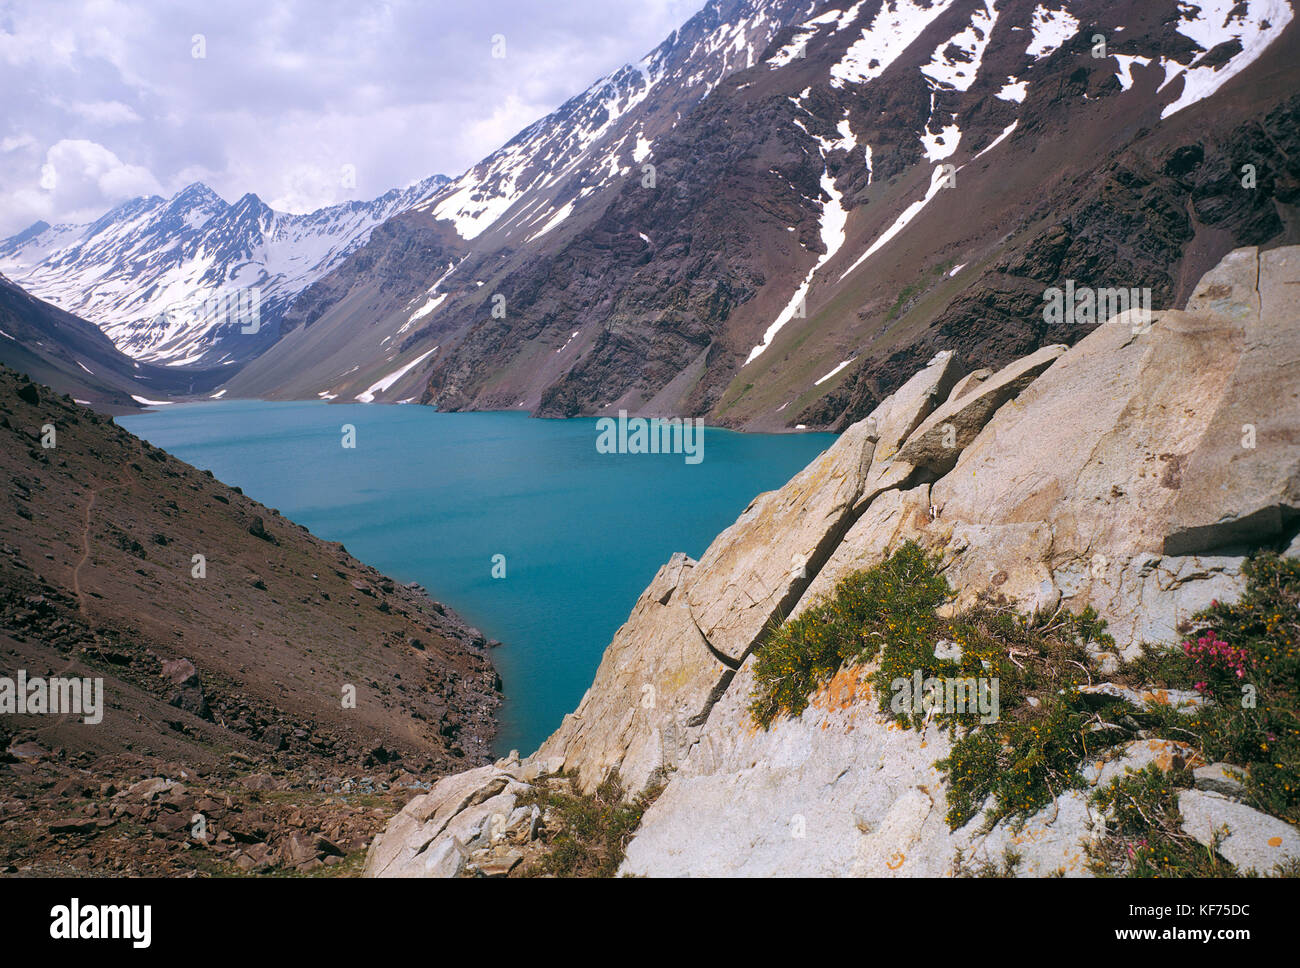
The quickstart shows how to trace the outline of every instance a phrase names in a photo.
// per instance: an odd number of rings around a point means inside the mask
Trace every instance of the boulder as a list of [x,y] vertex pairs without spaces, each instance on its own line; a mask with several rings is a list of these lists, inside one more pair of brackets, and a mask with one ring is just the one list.
[[978,434],[996,411],[1019,394],[1069,348],[1063,345],[1050,345],[1008,365],[988,379],[968,388],[960,398],[950,399],[929,415],[908,437],[896,455],[895,460],[940,475],[951,469],[964,449]]
[[993,372],[990,368],[981,368],[973,371],[960,379],[953,387],[947,400],[949,403],[959,399],[977,387],[991,376]]
[[1110,750],[1103,758],[1084,767],[1081,772],[1086,780],[1093,786],[1103,789],[1132,772],[1139,772],[1152,765],[1165,772],[1196,766],[1204,762],[1196,749],[1188,744],[1169,740],[1151,739],[1147,740],[1136,740]]
[[[933,725],[922,734],[891,727],[877,710],[869,680],[870,666],[845,669],[818,693],[800,718],[780,718],[764,731],[749,719],[748,701],[753,688],[753,658],[747,660],[709,718],[699,740],[662,794],[646,812],[637,833],[628,846],[621,873],[646,876],[846,876],[858,872],[933,875],[944,874],[955,853],[945,819],[941,776],[932,764],[949,750],[947,735]],[[860,860],[859,841],[882,829],[895,832],[877,838],[879,849]],[[909,851],[903,842],[926,841],[924,851]],[[909,796],[904,808],[894,805]]]
[[1226,831],[1218,845],[1218,852],[1242,872],[1253,871],[1260,875],[1271,875],[1277,865],[1300,860],[1300,834],[1289,824],[1228,797],[1211,791],[1189,790],[1179,794],[1178,807],[1183,818],[1182,829],[1204,845],[1209,846],[1215,835]]
[[[1203,279],[1188,305],[1210,305],[1219,318],[1232,318],[1241,325],[1241,351],[1218,364],[1230,373],[1228,387],[1214,409],[1196,447],[1178,459],[1176,496],[1168,513],[1162,552],[1172,555],[1205,554],[1274,542],[1292,529],[1300,513],[1300,398],[1300,319],[1295,289],[1300,281],[1300,249],[1294,247],[1261,253],[1251,249],[1236,251],[1206,277],[1220,280],[1208,286]],[[1231,294],[1214,300],[1207,295],[1226,286]]]
[[904,484],[914,471],[912,465],[896,459],[899,449],[928,415],[951,395],[956,379],[955,356],[949,351],[941,351],[920,371],[895,392],[883,400],[868,417],[875,429],[877,444],[873,453],[865,485],[854,508],[859,512],[879,494]]
[[190,713],[202,719],[211,720],[211,714],[197,670],[190,660],[183,658],[162,661],[161,675],[173,685],[168,700],[170,705]]
[[912,535],[924,532],[928,525],[928,512],[930,505],[930,486],[924,485],[904,491],[892,489],[881,494],[870,503],[846,534],[826,563],[813,580],[791,613],[791,617],[797,617],[815,602],[830,595],[838,582],[853,572],[878,564],[900,541],[900,534]]
[[730,527],[714,540],[695,567],[686,595],[692,617],[707,643],[723,660],[734,664],[746,655],[775,614],[788,612],[852,523],[851,511],[862,492],[875,444],[875,423],[869,418],[852,426],[828,449],[781,489],[759,495]]
[[1094,813],[1084,792],[1071,789],[1020,824],[1010,819],[999,823],[986,836],[980,833],[982,818],[977,816],[961,830],[965,844],[961,847],[963,866],[970,867],[986,864],[1003,867],[1008,851],[1020,856],[1020,860],[1014,871],[1017,876],[1034,877],[1082,877],[1090,875],[1087,845],[1099,839],[1104,830],[1101,817]]
[[1109,682],[1078,686],[1078,692],[1096,705],[1101,705],[1114,701],[1121,701],[1138,710],[1154,706],[1168,706],[1183,714],[1194,714],[1211,702],[1195,691],[1167,689],[1145,689],[1137,690]]
[[417,797],[410,801],[375,839],[368,850],[364,872],[364,876],[419,876],[428,859],[424,854],[452,820],[468,808],[478,805],[496,796],[516,781],[508,774],[494,766],[484,767],[446,777],[439,781],[430,792]]
[[[1106,618],[1123,656],[1131,657],[1143,641],[1166,642],[1177,636],[1177,626],[1212,599],[1231,600],[1245,588],[1239,565],[1246,547],[1283,541],[1294,522],[1300,443],[1292,429],[1300,423],[1300,326],[1287,323],[1285,303],[1262,294],[1259,315],[1247,311],[1254,296],[1218,297],[1216,314],[1204,313],[1214,286],[1205,286],[1189,312],[1165,311],[1154,315],[1149,329],[1136,329],[1124,314],[1096,328],[1023,390],[1014,405],[1000,408],[931,490],[938,525],[909,534],[946,554],[949,578],[966,605],[982,593],[1001,595],[1023,606],[1080,609],[1091,604]],[[1274,254],[1242,250],[1226,261],[1247,275],[1258,264],[1261,293],[1282,293],[1300,279],[1294,248]],[[1245,447],[1247,424],[1254,426],[1255,447]],[[976,389],[945,408],[979,396]]]
[[168,791],[177,785],[175,781],[162,777],[152,777],[134,783],[125,790],[125,796],[136,799],[151,800]]
[[1260,306],[1258,250],[1252,246],[1229,252],[1219,263],[1204,274],[1194,289],[1185,306],[1185,311],[1194,315],[1213,316],[1227,320],[1245,323],[1258,318]]
[[1246,792],[1246,788],[1241,778],[1244,773],[1243,769],[1223,763],[1214,763],[1198,767],[1194,771],[1194,785],[1196,789],[1239,799],[1243,798]]
[[516,849],[502,849],[493,851],[481,859],[475,858],[475,866],[479,873],[486,877],[506,877],[523,859],[523,853]]
[[462,845],[453,838],[445,838],[426,852],[418,868],[414,869],[406,868],[397,876],[414,877],[418,876],[434,878],[452,878],[458,876],[466,866],[468,856]]

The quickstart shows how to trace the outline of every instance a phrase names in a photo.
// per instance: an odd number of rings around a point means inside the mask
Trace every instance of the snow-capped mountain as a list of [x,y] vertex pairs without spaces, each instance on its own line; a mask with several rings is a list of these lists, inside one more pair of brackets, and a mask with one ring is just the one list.
[[[608,74],[523,131],[414,209],[390,221],[369,246],[307,292],[285,319],[285,327],[313,328],[314,338],[297,331],[265,362],[231,383],[231,394],[344,396],[369,398],[371,383],[384,383],[384,399],[396,399],[423,379],[442,353],[429,353],[438,333],[458,327],[451,305],[464,296],[489,296],[483,281],[589,223],[624,185],[656,181],[654,145],[733,74],[756,66],[777,34],[809,11],[810,0],[713,0],[642,59]],[[402,369],[424,353],[423,367]],[[401,370],[402,380],[388,379]]]
[[[311,216],[278,216],[250,196],[230,207],[197,187],[172,200],[136,199],[87,228],[38,226],[0,246],[0,267],[32,291],[96,321],[133,355],[175,363],[230,364],[227,396],[430,402],[445,410],[517,408],[551,416],[629,412],[704,415],[716,424],[757,429],[840,426],[868,411],[939,349],[955,350],[965,370],[999,366],[1046,343],[1075,343],[1091,325],[1053,325],[1041,312],[1044,289],[1065,284],[1150,289],[1157,308],[1180,305],[1192,283],[1234,246],[1268,244],[1300,233],[1300,33],[1291,0],[713,0],[644,58],[601,79],[448,184],[431,181],[362,206],[337,206]],[[262,332],[244,336],[226,314],[178,323],[163,312],[260,281]]]
[[421,206],[439,219],[449,219],[463,239],[474,240],[495,227],[505,239],[533,241],[559,226],[583,201],[609,185],[642,175],[641,166],[650,158],[655,141],[733,72],[754,66],[777,32],[809,6],[808,0],[731,0],[713,3],[634,65],[627,65],[601,79],[548,116],[534,123]]
[[35,225],[0,244],[0,269],[33,294],[100,326],[121,350],[136,359],[176,366],[212,366],[241,362],[257,354],[277,338],[279,319],[296,295],[366,242],[374,227],[438,190],[447,180],[437,174],[404,189],[392,190],[371,201],[350,201],[298,215],[274,211],[251,193],[231,205],[202,183],[192,184],[169,199],[153,196],[129,199],[89,225]]
[[[416,207],[392,219],[350,258],[306,290],[285,316],[286,337],[229,381],[231,395],[428,401],[444,409],[519,408],[554,416],[628,411],[706,415],[715,423],[759,429],[838,425],[865,412],[938,349],[955,349],[966,369],[1000,365],[1045,343],[1078,341],[1090,326],[1049,326],[1042,313],[1042,291],[1071,279],[1090,285],[1151,288],[1158,307],[1181,304],[1191,283],[1233,246],[1268,243],[1292,234],[1300,163],[1300,32],[1289,0],[714,0],[645,59],[602,79]],[[1259,184],[1243,191],[1240,167],[1249,161]]]

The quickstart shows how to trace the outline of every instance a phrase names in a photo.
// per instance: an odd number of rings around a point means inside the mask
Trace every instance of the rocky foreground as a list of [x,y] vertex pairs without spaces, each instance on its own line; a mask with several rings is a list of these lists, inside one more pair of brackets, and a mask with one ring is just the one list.
[[486,762],[501,693],[485,639],[417,587],[397,583],[238,491],[133,436],[104,417],[0,366],[0,468],[8,494],[0,523],[0,677],[100,679],[103,683],[101,718],[7,709],[0,716],[0,874],[106,874],[295,873],[359,867],[360,853],[393,809],[432,779]]
[[1300,247],[1235,250],[1202,279],[1184,310],[1114,317],[1073,347],[1049,346],[996,372],[960,373],[950,352],[935,358],[782,489],[760,495],[698,561],[678,554],[662,567],[608,647],[588,694],[536,753],[445,779],[407,805],[370,848],[365,870],[370,876],[448,876],[516,871],[546,832],[547,816],[534,808],[538,792],[565,783],[590,793],[615,772],[630,795],[667,783],[627,844],[621,873],[637,875],[939,875],[1000,868],[1013,854],[1018,875],[1083,875],[1110,819],[1091,795],[1132,769],[1192,771],[1196,779],[1178,796],[1175,837],[1201,842],[1238,871],[1270,872],[1300,858],[1300,834],[1291,823],[1249,806],[1233,769],[1203,760],[1199,749],[1134,727],[1082,767],[1083,788],[1064,790],[1030,817],[997,818],[990,803],[956,830],[947,821],[951,789],[935,763],[950,753],[954,737],[936,721],[909,730],[877,708],[868,667],[842,668],[797,716],[783,716],[761,730],[750,715],[758,650],[781,620],[800,616],[834,590],[837,580],[880,562],[910,541],[938,555],[955,596],[950,613],[983,600],[1045,615],[1096,609],[1112,637],[1090,640],[1078,690],[1118,709],[1108,727],[1134,721],[1153,707],[1196,709],[1205,697],[1109,678],[1151,645],[1176,645],[1196,612],[1243,595],[1247,556],[1264,550],[1300,555]]

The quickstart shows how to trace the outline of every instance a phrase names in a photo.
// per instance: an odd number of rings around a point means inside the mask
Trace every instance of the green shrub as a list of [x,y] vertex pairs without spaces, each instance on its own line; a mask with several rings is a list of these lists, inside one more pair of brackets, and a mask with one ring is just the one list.
[[[894,683],[914,677],[996,678],[999,685],[999,718],[988,724],[971,714],[932,712],[929,717],[952,731],[952,749],[936,766],[946,774],[949,826],[964,826],[992,798],[985,824],[1033,815],[1067,790],[1087,787],[1079,767],[1111,748],[1140,736],[1175,740],[1196,746],[1206,761],[1223,761],[1243,769],[1252,806],[1295,824],[1300,816],[1300,561],[1263,553],[1244,565],[1249,589],[1236,605],[1214,604],[1193,618],[1184,647],[1163,645],[1124,665],[1109,679],[1134,688],[1197,689],[1214,701],[1191,716],[1162,705],[1137,710],[1120,701],[1091,706],[1076,687],[1105,678],[1089,670],[1087,645],[1109,650],[1115,645],[1095,610],[1027,616],[987,599],[949,619],[935,612],[952,594],[935,558],[910,542],[875,567],[850,575],[798,618],[778,626],[756,650],[755,685],[750,707],[754,721],[766,729],[780,715],[799,716],[815,693],[844,665],[877,661],[872,679],[881,711],[905,725],[920,729],[925,721],[919,709],[891,710]],[[1105,794],[1104,807],[1123,811],[1121,846],[1135,853],[1099,857],[1139,876],[1182,871],[1210,874],[1230,872],[1211,852],[1197,852],[1179,830],[1169,792],[1180,779],[1156,773],[1139,781],[1126,780]],[[950,639],[962,648],[960,660],[937,659],[933,652],[939,639]]]
[[[1252,806],[1297,825],[1300,821],[1300,560],[1265,553],[1247,561],[1242,569],[1248,580],[1246,593],[1233,606],[1216,602],[1195,616],[1182,647],[1150,649],[1120,673],[1170,688],[1195,689],[1214,701],[1190,717],[1161,709],[1150,727],[1154,735],[1196,743],[1206,761],[1232,763],[1246,775],[1247,799]],[[1219,647],[1207,650],[1205,640]]]
[[649,789],[633,800],[626,800],[620,779],[613,773],[589,796],[577,792],[577,775],[569,774],[562,780],[546,785],[538,785],[518,800],[521,805],[536,803],[545,811],[547,818],[544,834],[545,854],[521,872],[520,876],[614,877],[624,857],[626,847],[639,826],[644,813],[662,791],[662,786]]
[[1077,692],[1043,703],[1041,715],[970,731],[955,742],[948,757],[935,763],[949,783],[947,819],[951,828],[957,830],[977,814],[987,797],[992,796],[995,802],[986,821],[989,826],[1006,816],[1025,818],[1041,809],[1066,790],[1086,786],[1078,768],[1086,753],[1088,714],[1077,707]]
[[1101,876],[1156,877],[1214,877],[1237,876],[1237,870],[1217,853],[1217,837],[1212,847],[1205,847],[1181,829],[1182,819],[1177,807],[1178,791],[1192,786],[1192,776],[1188,769],[1166,772],[1149,765],[1143,770],[1118,778],[1107,787],[1093,794],[1092,800],[1109,818],[1105,837],[1087,847],[1092,872]]
[[806,709],[812,694],[847,663],[872,660],[887,642],[900,649],[919,650],[928,639],[932,653],[937,619],[934,611],[950,594],[947,583],[938,572],[938,559],[929,557],[915,542],[908,542],[882,563],[870,569],[851,574],[839,582],[830,596],[816,603],[796,619],[777,626],[755,652],[755,689],[749,709],[755,722],[766,729],[780,715],[799,716]]
[[1240,764],[1248,775],[1248,793],[1254,806],[1294,824],[1300,823],[1300,560],[1266,553],[1246,563],[1244,570],[1249,582],[1246,594],[1234,605],[1215,604],[1197,616],[1198,624],[1246,655],[1246,673],[1240,680],[1221,669],[1212,672],[1206,688],[1218,701],[1197,718],[1207,760]]

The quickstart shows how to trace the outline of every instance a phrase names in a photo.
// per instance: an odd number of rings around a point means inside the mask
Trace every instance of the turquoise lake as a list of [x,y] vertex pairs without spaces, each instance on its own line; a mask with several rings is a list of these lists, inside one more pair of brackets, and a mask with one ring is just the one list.
[[[835,439],[831,434],[755,435],[705,429],[702,462],[688,465],[682,454],[598,454],[596,419],[538,420],[519,413],[444,414],[421,406],[329,405],[322,402],[218,401],[168,406],[154,413],[118,418],[122,426],[306,526],[322,539],[342,542],[353,555],[401,582],[416,581],[489,637],[505,643],[491,653],[504,681],[505,696],[496,748],[530,753],[575,707],[591,681],[603,651],[660,565],[676,550],[697,558],[758,493],[781,486]],[[355,449],[343,448],[343,424],[355,426]],[[492,577],[495,555],[504,555],[505,578]]]

